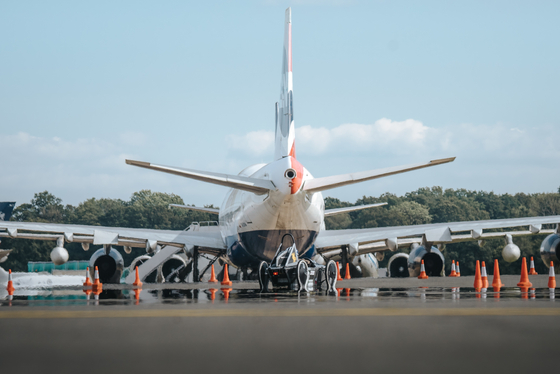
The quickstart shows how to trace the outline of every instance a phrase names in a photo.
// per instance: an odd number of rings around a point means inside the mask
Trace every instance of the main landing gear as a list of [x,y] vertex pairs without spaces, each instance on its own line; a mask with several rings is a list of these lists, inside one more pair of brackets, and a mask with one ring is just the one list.
[[[285,234],[277,251],[275,256],[270,264],[264,261],[260,263],[258,274],[259,283],[261,292],[267,292],[269,283],[272,283],[272,289],[286,289],[296,291],[303,291],[310,292],[322,289],[323,285],[330,292],[335,292],[337,273],[336,263],[331,260],[325,265],[321,265],[309,259],[300,259],[298,255],[298,251],[296,247],[294,237],[290,234]],[[284,245],[285,239],[291,239],[291,245],[284,250]]]

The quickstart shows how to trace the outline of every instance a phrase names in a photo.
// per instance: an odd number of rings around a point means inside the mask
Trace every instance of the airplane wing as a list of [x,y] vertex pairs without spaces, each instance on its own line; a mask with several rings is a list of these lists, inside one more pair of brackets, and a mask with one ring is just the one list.
[[102,245],[108,244],[144,248],[148,251],[155,250],[158,245],[185,248],[197,246],[200,252],[212,254],[217,254],[227,248],[220,233],[218,226],[201,226],[195,223],[185,230],[166,230],[144,229],[80,225],[27,222],[0,221],[0,238],[4,237],[43,240],[58,240],[63,238],[65,242],[76,242],[85,244]]
[[447,163],[455,161],[455,157],[450,158],[434,160],[424,163],[414,164],[402,166],[379,169],[367,171],[320,178],[316,178],[306,181],[303,190],[313,193],[344,186],[371,180],[420,169]]
[[169,207],[179,208],[184,209],[198,211],[218,215],[219,213],[219,209],[211,208],[194,207],[194,206],[175,204],[169,204]]
[[277,190],[273,183],[269,180],[217,173],[160,165],[140,161],[130,160],[126,159],[126,163],[130,165],[167,173],[201,181],[255,193],[256,194],[264,194],[271,190]]
[[338,214],[361,210],[370,208],[383,206],[389,204],[385,202],[381,203],[379,203],[364,205],[353,206],[340,208],[330,209],[325,210],[324,215],[326,217]]
[[[360,254],[390,250],[394,251],[400,246],[408,246],[413,243],[429,243],[433,245],[503,237],[507,235],[516,236],[522,236],[538,234],[550,234],[560,230],[560,216],[546,216],[544,217],[533,217],[474,221],[428,224],[422,225],[387,227],[364,229],[330,230],[321,231],[316,239],[315,246],[320,253],[328,252],[347,245],[354,251]],[[484,230],[515,228],[527,228],[519,231],[503,231],[497,232]],[[543,224],[557,224],[557,229],[542,230]]]

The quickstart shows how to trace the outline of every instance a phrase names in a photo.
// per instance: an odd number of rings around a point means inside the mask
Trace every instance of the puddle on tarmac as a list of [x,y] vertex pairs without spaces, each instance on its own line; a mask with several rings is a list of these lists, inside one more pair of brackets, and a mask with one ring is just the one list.
[[421,287],[415,288],[338,288],[335,293],[321,292],[295,292],[283,291],[262,293],[254,289],[231,289],[217,288],[195,289],[184,289],[154,288],[152,284],[150,289],[133,290],[126,286],[105,290],[97,296],[92,294],[87,295],[81,288],[25,289],[17,289],[14,295],[10,298],[5,291],[0,297],[0,306],[26,306],[35,307],[58,306],[103,305],[165,304],[212,303],[285,303],[304,302],[311,303],[352,301],[353,302],[390,301],[435,302],[458,302],[475,299],[496,301],[518,299],[555,301],[555,291],[551,292],[548,288],[533,288],[529,289],[511,288],[502,288],[496,292],[492,289],[478,291],[473,288],[460,287],[454,288]]

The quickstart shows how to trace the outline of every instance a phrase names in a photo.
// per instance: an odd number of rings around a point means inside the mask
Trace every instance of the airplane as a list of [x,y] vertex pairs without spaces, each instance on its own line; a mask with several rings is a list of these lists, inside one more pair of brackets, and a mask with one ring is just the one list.
[[[214,257],[203,272],[216,260],[236,268],[243,279],[254,279],[262,262],[269,263],[275,256],[285,234],[293,235],[299,261],[323,264],[334,259],[340,259],[344,267],[348,262],[354,275],[373,277],[378,276],[378,262],[386,252],[392,253],[403,247],[411,247],[411,254],[397,253],[391,258],[388,271],[391,276],[418,276],[422,259],[428,275],[442,275],[444,267],[444,257],[441,252],[448,243],[482,240],[501,237],[507,241],[502,254],[506,261],[513,262],[520,257],[520,249],[513,242],[514,237],[527,235],[548,234],[541,247],[541,254],[546,265],[553,261],[559,265],[557,254],[560,249],[560,216],[533,217],[376,228],[337,230],[325,230],[325,217],[356,210],[374,208],[382,204],[376,204],[326,210],[322,192],[354,184],[453,162],[455,157],[444,158],[408,165],[315,178],[296,158],[296,135],[294,121],[292,56],[292,25],[291,8],[285,12],[280,101],[276,105],[274,160],[267,164],[255,164],[234,175],[188,169],[135,160],[125,160],[129,165],[171,174],[229,188],[220,209],[173,205],[174,208],[192,209],[218,215],[217,224],[194,223],[185,230],[156,230],[45,223],[0,222],[0,237],[58,241],[50,256],[54,263],[63,263],[68,260],[68,253],[63,246],[65,242],[79,242],[86,251],[91,244],[104,246],[91,257],[90,268],[98,265],[101,281],[118,283],[123,273],[123,258],[114,246],[122,246],[126,253],[130,253],[132,247],[146,248],[147,254],[136,262],[142,280],[172,260],[182,262],[177,257],[181,252],[191,260],[194,281],[200,281],[198,260],[201,255]],[[124,275],[124,282],[129,284],[134,281],[134,273]],[[495,231],[507,228],[524,228],[523,230]],[[555,225],[556,229],[545,229],[542,225]],[[167,279],[171,274],[165,274],[158,279]],[[171,267],[171,272],[176,272],[178,267]]]

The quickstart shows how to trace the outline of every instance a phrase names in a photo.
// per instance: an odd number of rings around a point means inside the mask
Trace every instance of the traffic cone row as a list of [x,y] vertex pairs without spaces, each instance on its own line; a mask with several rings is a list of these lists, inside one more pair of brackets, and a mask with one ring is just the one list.
[[482,287],[483,289],[487,289],[489,285],[486,268],[485,263],[486,262],[482,261],[481,273]]
[[[223,279],[221,283],[221,285],[227,286],[231,286],[232,284],[232,283],[229,278],[227,263],[224,265],[223,273],[224,271]],[[226,298],[226,301],[229,296],[229,291]]]
[[533,257],[531,255],[530,262],[530,269],[528,274],[531,275],[538,275],[538,274],[535,269]]
[[553,261],[550,262],[549,273],[549,277],[548,286],[549,290],[554,291],[554,290],[556,287],[555,273],[554,269],[554,265]]
[[429,278],[425,271],[424,260],[422,260],[421,263],[421,271],[419,277],[418,275],[418,279],[427,279]]

